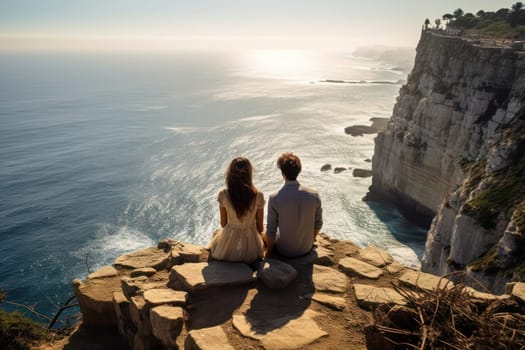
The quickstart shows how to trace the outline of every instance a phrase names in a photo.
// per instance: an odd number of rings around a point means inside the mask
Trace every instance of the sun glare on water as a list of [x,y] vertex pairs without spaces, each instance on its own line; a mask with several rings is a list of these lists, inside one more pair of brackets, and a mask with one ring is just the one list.
[[265,78],[289,79],[298,80],[310,80],[315,78],[319,75],[317,63],[313,53],[309,51],[295,50],[253,50],[245,53],[243,59],[244,73],[253,76]]

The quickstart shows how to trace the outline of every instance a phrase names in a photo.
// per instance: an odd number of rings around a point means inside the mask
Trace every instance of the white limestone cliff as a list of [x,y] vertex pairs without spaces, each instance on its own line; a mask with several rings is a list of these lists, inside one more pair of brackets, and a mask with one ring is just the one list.
[[525,198],[525,93],[525,53],[484,43],[475,43],[463,38],[444,36],[428,31],[423,33],[419,44],[414,68],[400,93],[387,129],[376,137],[373,164],[373,179],[368,199],[393,201],[406,213],[424,223],[432,223],[428,233],[422,270],[440,275],[459,270],[467,270],[470,284],[479,286],[477,280],[486,288],[501,293],[506,281],[524,279],[523,259],[525,248],[524,232]]

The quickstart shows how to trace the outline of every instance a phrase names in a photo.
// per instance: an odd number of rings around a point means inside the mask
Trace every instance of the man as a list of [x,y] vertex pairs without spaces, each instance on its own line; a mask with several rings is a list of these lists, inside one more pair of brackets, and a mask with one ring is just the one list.
[[265,256],[269,256],[276,250],[277,254],[287,257],[297,257],[309,253],[322,225],[322,210],[320,197],[316,191],[300,185],[296,180],[301,170],[301,163],[299,158],[292,153],[283,153],[277,161],[277,167],[280,169],[285,182],[283,187],[277,192],[270,195],[268,202],[267,227],[265,239],[267,245]]

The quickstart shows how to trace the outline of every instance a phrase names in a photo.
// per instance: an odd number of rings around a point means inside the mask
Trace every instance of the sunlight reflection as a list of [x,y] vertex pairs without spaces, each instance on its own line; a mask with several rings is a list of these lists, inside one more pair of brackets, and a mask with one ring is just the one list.
[[319,69],[318,62],[312,52],[299,50],[253,50],[245,53],[243,60],[244,71],[241,73],[251,76],[270,78],[298,80],[310,80],[318,78],[319,74]]

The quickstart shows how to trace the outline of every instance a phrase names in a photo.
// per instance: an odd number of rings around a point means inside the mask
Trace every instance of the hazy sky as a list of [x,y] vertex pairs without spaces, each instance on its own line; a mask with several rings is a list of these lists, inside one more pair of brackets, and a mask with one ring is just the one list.
[[433,20],[459,7],[468,12],[476,12],[480,9],[496,10],[502,7],[509,7],[516,1],[489,0],[237,0],[0,0],[0,49],[47,49],[146,48],[155,49],[220,47],[279,48],[323,48],[334,49],[367,44],[379,44],[401,46],[415,46],[419,37],[421,25],[426,17]]

